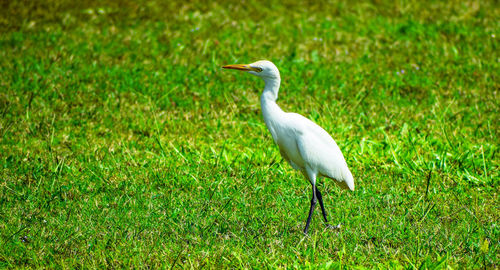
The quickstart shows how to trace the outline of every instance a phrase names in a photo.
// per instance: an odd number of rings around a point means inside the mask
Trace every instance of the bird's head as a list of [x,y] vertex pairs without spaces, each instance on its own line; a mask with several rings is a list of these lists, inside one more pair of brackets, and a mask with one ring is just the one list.
[[262,60],[249,64],[239,64],[229,65],[223,66],[223,68],[230,69],[234,69],[244,71],[262,78],[265,79],[269,78],[272,79],[279,79],[280,75],[277,67],[271,62],[267,60]]

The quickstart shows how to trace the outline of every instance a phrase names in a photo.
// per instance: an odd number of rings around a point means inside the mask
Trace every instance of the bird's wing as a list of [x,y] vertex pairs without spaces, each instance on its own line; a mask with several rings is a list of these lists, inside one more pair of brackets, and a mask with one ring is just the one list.
[[333,139],[323,128],[306,118],[298,114],[291,114],[291,118],[297,128],[297,138],[296,143],[303,160],[304,160],[307,165],[321,175],[337,180],[342,187],[354,190],[354,180],[341,151]]

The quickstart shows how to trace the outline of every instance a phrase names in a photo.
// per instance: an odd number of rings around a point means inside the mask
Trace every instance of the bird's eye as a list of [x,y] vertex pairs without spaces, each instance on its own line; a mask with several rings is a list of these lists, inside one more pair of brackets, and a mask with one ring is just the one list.
[[262,72],[262,68],[258,67],[255,68],[257,72]]

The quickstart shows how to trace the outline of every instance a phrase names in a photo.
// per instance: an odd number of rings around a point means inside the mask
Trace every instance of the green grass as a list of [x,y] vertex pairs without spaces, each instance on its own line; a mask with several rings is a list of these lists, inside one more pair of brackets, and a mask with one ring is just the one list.
[[[499,69],[500,10],[496,1],[352,1],[300,4],[293,1],[215,1],[211,4],[164,1],[93,1],[77,4],[67,0],[27,1],[3,2],[0,17],[0,267],[101,268],[116,267],[241,268],[350,268],[354,266],[373,268],[499,268],[499,260]],[[344,224],[340,231],[326,230],[317,210],[314,216],[308,238],[302,232],[310,202],[310,186],[302,175],[283,162],[260,116],[259,95],[264,83],[252,76],[220,69],[223,64],[246,63],[261,59],[273,60],[280,69],[283,80],[278,103],[284,110],[300,113],[324,127],[339,144],[356,180],[356,192],[341,191],[329,180],[319,179],[331,221]]]

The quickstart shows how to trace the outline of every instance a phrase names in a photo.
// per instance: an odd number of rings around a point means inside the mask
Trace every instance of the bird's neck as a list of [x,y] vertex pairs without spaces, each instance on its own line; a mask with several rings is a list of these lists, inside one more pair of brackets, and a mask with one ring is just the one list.
[[261,107],[264,120],[274,139],[276,140],[275,124],[277,119],[281,118],[284,113],[283,111],[276,103],[277,98],[279,90],[280,82],[280,78],[265,78],[265,87],[261,96]]
[[280,84],[280,79],[279,77],[277,78],[264,78],[265,84],[265,85],[261,98],[261,102],[264,98],[270,101],[276,102],[278,95]]

